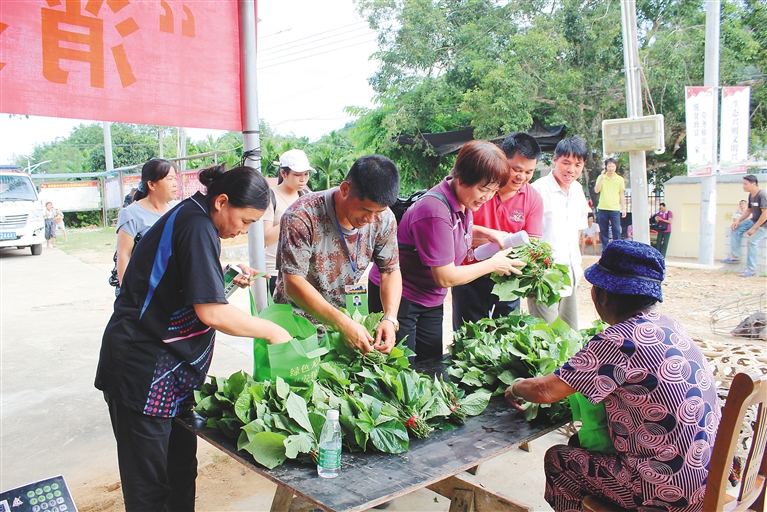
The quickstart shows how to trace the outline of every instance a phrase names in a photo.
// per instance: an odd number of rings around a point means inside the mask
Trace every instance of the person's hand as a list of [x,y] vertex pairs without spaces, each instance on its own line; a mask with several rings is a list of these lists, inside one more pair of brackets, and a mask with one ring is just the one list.
[[253,269],[243,264],[238,264],[239,267],[243,273],[243,274],[237,277],[232,282],[241,288],[247,288],[251,284],[258,274],[261,274],[262,272]]
[[376,335],[373,348],[385,354],[389,354],[396,343],[396,333],[394,325],[391,321],[385,320],[380,322],[376,330]]
[[520,411],[524,411],[523,405],[524,401],[520,399],[514,397],[511,391],[512,386],[509,386],[506,390],[504,396],[507,402],[515,408]]
[[749,229],[746,233],[749,236],[753,235],[756,232],[757,226],[753,226],[753,227]]
[[272,331],[266,341],[270,344],[277,344],[286,343],[290,341],[293,337],[289,334],[287,330],[276,324],[272,323],[273,325]]
[[525,266],[525,262],[518,259],[512,259],[508,258],[508,254],[513,250],[510,248],[498,252],[493,256],[489,260],[493,266],[493,271],[501,275],[517,274],[521,274],[521,271],[517,267],[521,268]]
[[499,245],[500,249],[504,249],[504,238],[509,234],[505,232],[497,230],[488,230],[486,236],[490,242],[494,242]]
[[735,219],[732,224],[731,226],[731,230],[735,230],[739,224],[739,219]]
[[627,212],[624,210],[622,211],[621,212],[621,217],[624,218],[627,216]]
[[346,341],[349,346],[358,350],[364,355],[373,350],[374,339],[370,335],[365,327],[352,319],[348,319],[341,327],[341,331]]

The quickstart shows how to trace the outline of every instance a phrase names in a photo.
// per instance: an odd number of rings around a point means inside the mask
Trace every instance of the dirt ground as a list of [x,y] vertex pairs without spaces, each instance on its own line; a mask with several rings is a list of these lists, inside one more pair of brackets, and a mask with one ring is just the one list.
[[[733,307],[739,303],[754,302],[761,295],[761,308],[765,307],[765,294],[767,290],[767,278],[759,277],[744,279],[738,277],[737,273],[728,273],[721,269],[702,269],[693,262],[676,261],[669,263],[663,289],[665,301],[660,307],[661,311],[677,320],[698,341],[743,345],[743,340],[724,335],[714,334],[709,324],[712,312],[719,307]],[[204,511],[231,510],[268,510],[275,486],[201,440],[198,456],[200,467],[197,482],[197,510]],[[73,495],[80,511],[87,512],[124,510],[119,484],[119,474],[93,475],[93,479],[72,489]],[[578,291],[581,327],[586,327],[590,321],[597,318],[590,296],[590,284],[583,282]],[[93,254],[74,255],[89,263],[110,263]],[[596,262],[596,257],[586,256],[584,260],[584,268]],[[761,346],[767,356],[764,341],[753,341],[755,345]],[[226,245],[235,245],[246,241],[226,241]],[[395,503],[391,510],[405,510]]]

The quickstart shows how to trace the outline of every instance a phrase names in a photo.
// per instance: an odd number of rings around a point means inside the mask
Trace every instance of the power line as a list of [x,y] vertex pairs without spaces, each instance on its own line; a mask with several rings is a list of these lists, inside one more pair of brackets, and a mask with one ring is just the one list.
[[368,40],[361,41],[357,43],[337,48],[332,49],[314,54],[285,61],[267,65],[263,67],[259,65],[258,70],[268,69],[269,68],[278,66],[299,60],[305,59],[344,49],[361,44],[374,41],[378,37],[374,35],[374,37]]
[[311,41],[302,42],[283,48],[275,50],[273,48],[267,49],[262,52],[259,52],[259,54],[265,54],[269,55],[271,54],[275,54],[299,47],[303,46],[312,45],[317,42],[337,37],[356,32],[362,29],[366,29],[366,27],[360,27],[355,29],[332,35],[321,38]]
[[366,23],[363,21],[358,21],[351,24],[339,27],[334,28],[326,31],[314,34],[283,43],[266,48],[265,51],[270,51],[277,48],[291,44],[295,43],[295,42],[314,38],[314,37],[336,31],[356,25],[362,23]]
[[[372,41],[376,38],[370,39],[370,34],[360,34],[360,35],[349,38],[343,40],[335,41],[321,45],[294,52],[290,54],[270,59],[266,59],[260,62],[263,63],[271,63],[289,57],[316,50],[317,49],[361,38],[365,37],[369,38],[362,42]],[[348,46],[354,46],[353,44]],[[342,48],[349,47],[346,46]]]

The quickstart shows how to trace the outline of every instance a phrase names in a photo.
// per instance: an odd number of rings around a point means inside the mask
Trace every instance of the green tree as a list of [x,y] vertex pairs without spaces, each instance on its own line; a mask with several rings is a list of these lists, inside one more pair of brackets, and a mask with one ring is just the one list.
[[[444,168],[443,159],[436,158],[427,146],[396,147],[400,136],[474,126],[476,138],[491,138],[511,131],[528,129],[534,117],[548,124],[567,124],[568,135],[584,135],[593,151],[587,162],[587,180],[592,183],[601,168],[601,121],[626,116],[620,5],[606,0],[556,0],[552,2],[517,0],[501,3],[488,0],[355,0],[360,11],[379,32],[379,70],[370,81],[377,93],[378,109],[361,113],[355,136],[380,149],[409,173],[404,183],[423,183],[420,174]],[[637,0],[640,55],[644,77],[645,113],[663,113],[666,120],[666,144],[669,151],[661,157],[648,153],[648,165],[655,180],[684,170],[684,86],[702,84],[705,25],[705,3],[701,0]],[[724,0],[722,22],[721,80],[723,86],[751,82],[756,108],[752,114],[753,140],[762,145],[765,121],[764,106],[766,7],[758,0]]]

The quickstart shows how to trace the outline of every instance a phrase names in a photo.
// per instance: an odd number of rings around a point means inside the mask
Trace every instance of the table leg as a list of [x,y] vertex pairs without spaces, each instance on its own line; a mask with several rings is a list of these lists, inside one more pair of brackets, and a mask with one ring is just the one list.
[[453,493],[449,510],[449,512],[475,512],[474,505],[474,493],[470,491],[457,489]]
[[[461,491],[469,491],[473,497],[471,510],[477,512],[496,512],[500,511],[511,512],[533,512],[528,506],[516,502],[501,491],[491,491],[483,487],[477,478],[467,473],[462,473],[447,478],[429,486],[427,488],[453,501],[455,497],[460,496],[459,502],[464,504],[466,495]],[[451,512],[454,510],[451,502]],[[454,509],[463,511],[465,509]]]
[[292,503],[294,494],[291,488],[280,485],[278,485],[271,505],[270,512],[288,512]]

